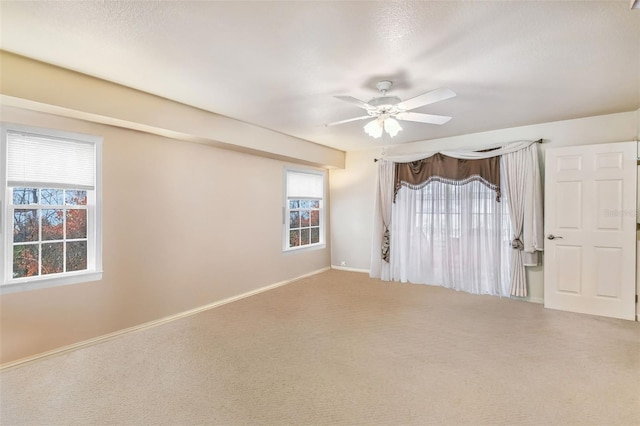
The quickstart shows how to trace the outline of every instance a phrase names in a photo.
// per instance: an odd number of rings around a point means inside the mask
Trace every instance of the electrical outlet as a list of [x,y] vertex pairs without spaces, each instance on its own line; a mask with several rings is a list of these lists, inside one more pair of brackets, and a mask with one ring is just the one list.
[[340,260],[340,266],[346,266],[346,261],[342,260],[341,262]]

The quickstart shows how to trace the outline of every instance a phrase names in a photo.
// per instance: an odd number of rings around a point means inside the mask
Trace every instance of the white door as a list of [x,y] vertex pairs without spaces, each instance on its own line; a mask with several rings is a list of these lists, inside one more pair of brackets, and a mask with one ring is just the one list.
[[637,147],[635,142],[618,143],[546,149],[545,166],[545,216],[544,303],[547,308],[633,320],[635,316],[636,220],[636,174]]

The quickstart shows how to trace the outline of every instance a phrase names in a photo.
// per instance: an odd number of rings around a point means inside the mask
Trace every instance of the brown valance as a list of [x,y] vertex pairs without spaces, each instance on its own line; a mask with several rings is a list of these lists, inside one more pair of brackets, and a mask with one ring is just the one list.
[[395,164],[394,202],[399,189],[404,186],[414,189],[421,189],[430,182],[437,181],[457,185],[461,185],[473,181],[479,181],[496,192],[496,200],[500,201],[501,194],[500,187],[500,156],[480,159],[461,159],[450,157],[439,153],[430,157],[412,162]]

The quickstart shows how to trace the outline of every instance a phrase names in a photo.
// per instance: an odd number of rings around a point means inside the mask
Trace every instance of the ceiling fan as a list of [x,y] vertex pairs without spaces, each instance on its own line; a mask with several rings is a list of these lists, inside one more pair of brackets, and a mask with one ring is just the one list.
[[366,110],[367,115],[329,123],[325,126],[332,126],[371,118],[375,119],[364,125],[365,132],[375,138],[381,137],[384,129],[392,138],[402,129],[397,120],[442,125],[449,121],[453,117],[412,112],[410,110],[457,96],[454,91],[446,88],[437,89],[417,96],[404,101],[395,96],[385,95],[392,85],[391,81],[384,80],[377,83],[376,87],[382,95],[365,102],[350,96],[337,96],[335,97]]

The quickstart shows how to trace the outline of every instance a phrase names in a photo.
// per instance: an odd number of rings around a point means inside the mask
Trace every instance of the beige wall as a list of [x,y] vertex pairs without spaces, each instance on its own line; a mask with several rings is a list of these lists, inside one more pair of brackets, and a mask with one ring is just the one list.
[[186,105],[86,75],[40,62],[0,50],[0,102],[4,105],[24,108],[99,123],[137,130],[168,137],[286,161],[291,161],[324,167],[344,167],[344,152]]
[[330,265],[330,249],[282,254],[282,198],[284,162],[89,122],[4,106],[1,111],[3,121],[94,134],[103,136],[103,256],[104,278],[100,281],[4,295],[0,299],[2,346],[1,359],[3,363],[81,341],[174,314],[305,274]]
[[[376,165],[373,160],[381,154],[381,149],[367,150],[347,153],[345,170],[331,170],[332,232],[332,265],[339,266],[344,261],[347,268],[369,270],[376,172]],[[458,148],[466,148],[511,141],[544,139],[545,143],[540,146],[540,159],[544,160],[544,152],[546,148],[573,145],[581,145],[635,140],[638,134],[638,111],[512,128],[388,147],[388,152],[395,154]],[[543,302],[543,266],[526,268],[531,301]]]

